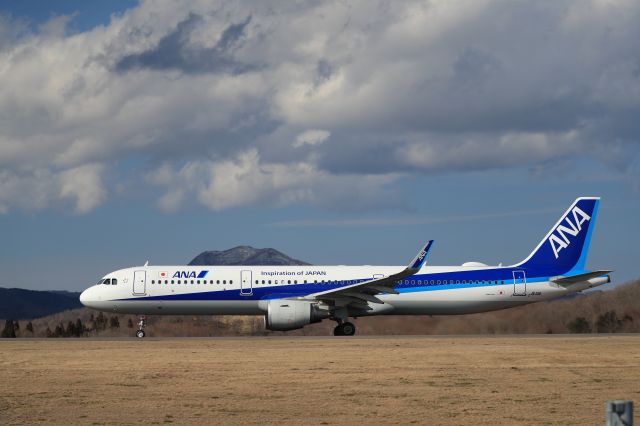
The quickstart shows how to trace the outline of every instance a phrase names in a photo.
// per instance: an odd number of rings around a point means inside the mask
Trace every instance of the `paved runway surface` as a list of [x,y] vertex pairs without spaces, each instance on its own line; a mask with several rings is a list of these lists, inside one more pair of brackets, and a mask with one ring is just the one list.
[[10,424],[54,423],[59,424],[263,424],[267,423],[296,424],[412,423],[429,424],[602,424],[606,399],[631,399],[640,404],[640,335],[570,336],[413,336],[409,337],[389,336],[350,338],[314,337],[203,338],[169,339],[8,339],[0,341],[0,420]]

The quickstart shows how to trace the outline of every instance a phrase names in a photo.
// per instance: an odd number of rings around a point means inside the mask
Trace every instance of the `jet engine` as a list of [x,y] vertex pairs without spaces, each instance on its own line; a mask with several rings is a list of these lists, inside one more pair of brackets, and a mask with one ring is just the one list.
[[265,327],[270,330],[277,331],[287,331],[301,328],[308,324],[319,322],[323,319],[329,316],[328,312],[318,308],[317,304],[311,302],[282,299],[277,299],[268,301],[267,312],[265,316]]

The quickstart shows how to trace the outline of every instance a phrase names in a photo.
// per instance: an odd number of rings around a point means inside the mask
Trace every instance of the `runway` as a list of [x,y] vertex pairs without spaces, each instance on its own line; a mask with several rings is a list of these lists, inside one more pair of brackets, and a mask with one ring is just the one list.
[[237,424],[352,424],[356,423],[479,424],[602,424],[606,399],[640,399],[640,335],[564,336],[534,336],[386,336],[350,338],[316,337],[189,338],[101,339],[7,339],[0,341],[0,418],[7,424],[53,423],[58,424],[199,424],[208,423]]

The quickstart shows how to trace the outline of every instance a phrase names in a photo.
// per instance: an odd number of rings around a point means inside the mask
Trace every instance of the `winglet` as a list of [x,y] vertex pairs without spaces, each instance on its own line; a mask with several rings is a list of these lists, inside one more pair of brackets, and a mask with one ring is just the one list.
[[412,260],[407,269],[418,271],[423,267],[426,262],[427,257],[430,250],[434,241],[435,240],[429,240],[425,246],[421,249],[413,260]]

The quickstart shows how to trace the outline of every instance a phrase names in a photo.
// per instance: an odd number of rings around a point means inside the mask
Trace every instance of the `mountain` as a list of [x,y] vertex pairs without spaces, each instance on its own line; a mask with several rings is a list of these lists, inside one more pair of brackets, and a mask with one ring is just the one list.
[[66,310],[75,309],[83,306],[79,301],[80,293],[61,291],[38,291],[13,288],[0,288],[0,318],[5,319],[31,319],[54,314]]
[[222,251],[206,251],[201,253],[192,260],[188,265],[259,265],[264,266],[291,265],[309,265],[308,263],[292,258],[272,248],[257,249],[250,246],[240,246]]

